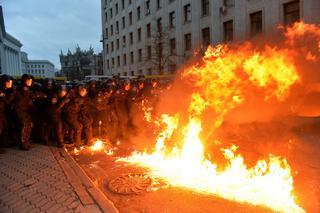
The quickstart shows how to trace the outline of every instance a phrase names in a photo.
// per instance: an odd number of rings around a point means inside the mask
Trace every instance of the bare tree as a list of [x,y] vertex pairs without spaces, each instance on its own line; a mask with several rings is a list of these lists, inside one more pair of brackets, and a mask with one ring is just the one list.
[[146,53],[144,57],[144,61],[151,66],[152,69],[157,71],[160,75],[164,74],[165,69],[169,67],[171,65],[175,63],[175,57],[177,56],[176,52],[175,41],[171,40],[170,34],[170,30],[166,28],[162,28],[162,26],[158,24],[157,29],[153,29],[152,32],[153,32],[149,38],[146,43]]

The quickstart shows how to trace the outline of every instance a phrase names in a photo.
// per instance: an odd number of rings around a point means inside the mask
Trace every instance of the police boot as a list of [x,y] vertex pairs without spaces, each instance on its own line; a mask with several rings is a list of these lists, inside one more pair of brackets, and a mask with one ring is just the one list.
[[57,138],[58,142],[57,143],[57,147],[59,148],[63,148],[64,146],[63,137],[62,133],[58,133]]
[[28,131],[27,129],[29,128],[23,127],[21,138],[20,149],[22,150],[26,150],[26,151],[30,149],[31,147],[31,145],[28,140],[29,139],[28,135]]
[[58,135],[58,139],[57,146],[59,148],[63,148],[64,146],[63,137],[62,133],[61,135]]
[[59,148],[63,148],[64,146],[64,140],[63,127],[61,122],[57,122],[59,123],[55,123],[54,128],[55,131],[54,131],[57,137],[57,147]]
[[20,145],[20,149],[26,151],[27,151],[31,148],[26,144],[22,143]]
[[87,131],[86,140],[86,145],[91,146],[92,144],[92,140],[93,136],[92,131],[93,131],[91,127],[89,127]]

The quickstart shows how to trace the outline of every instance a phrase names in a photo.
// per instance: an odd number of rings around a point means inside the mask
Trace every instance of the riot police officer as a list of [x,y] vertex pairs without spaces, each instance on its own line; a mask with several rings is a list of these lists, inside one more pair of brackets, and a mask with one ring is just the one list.
[[4,147],[4,130],[6,129],[8,122],[7,111],[14,97],[13,86],[13,79],[12,77],[7,75],[4,75],[0,77],[0,154],[4,152],[3,145]]
[[51,125],[46,128],[45,136],[45,140],[48,141],[50,140],[50,130],[52,130],[54,137],[57,141],[57,146],[61,149],[64,145],[63,122],[62,121],[62,111],[63,107],[71,100],[67,97],[67,89],[65,85],[61,85],[57,87],[55,92],[48,98],[49,102],[46,108],[46,114],[48,119],[48,123]]
[[15,97],[13,101],[13,110],[17,118],[19,123],[19,127],[20,147],[23,150],[28,150],[31,148],[30,139],[31,132],[33,127],[33,123],[31,115],[32,101],[32,93],[30,90],[31,85],[32,87],[33,81],[33,76],[26,74],[24,74],[21,79],[20,85],[17,87],[17,91]]

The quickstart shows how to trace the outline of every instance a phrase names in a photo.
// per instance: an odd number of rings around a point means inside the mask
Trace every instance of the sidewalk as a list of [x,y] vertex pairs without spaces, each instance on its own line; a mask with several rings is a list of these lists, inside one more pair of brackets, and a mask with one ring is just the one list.
[[30,151],[21,151],[17,149],[8,149],[5,154],[0,155],[0,212],[86,212],[118,212],[111,202],[93,184],[78,165],[66,154],[64,150],[40,145],[35,145]]

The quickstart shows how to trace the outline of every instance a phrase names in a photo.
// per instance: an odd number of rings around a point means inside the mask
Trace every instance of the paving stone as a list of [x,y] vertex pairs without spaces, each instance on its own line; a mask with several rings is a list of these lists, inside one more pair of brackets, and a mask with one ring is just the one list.
[[21,212],[25,209],[27,204],[25,202],[21,201],[18,202],[13,205],[15,206],[12,206],[13,211],[16,212]]
[[84,212],[85,208],[81,205],[80,205],[73,211],[77,212],[81,213],[79,212]]
[[91,182],[84,183],[85,175],[82,175],[79,179],[79,169],[76,168],[76,163],[71,160],[70,156],[63,151],[55,149],[53,154],[50,147],[39,145],[35,145],[30,151],[25,152],[15,149],[7,149],[7,153],[0,155],[0,213],[5,212],[52,212],[56,213],[63,212],[87,212],[99,212],[99,209],[92,197],[92,193],[88,190],[88,186]]
[[48,209],[45,211],[49,213],[54,213],[62,206],[60,204],[56,204],[54,205]]
[[13,197],[15,198],[9,200],[9,201],[6,202],[6,206],[7,205],[11,208],[14,206],[16,206],[14,205],[18,202],[22,200],[18,199],[20,198],[16,196],[17,197]]
[[[63,203],[64,206],[68,206],[69,205],[74,201],[77,200],[73,197],[68,197]],[[80,201],[79,202],[80,204]]]
[[41,207],[40,208],[41,210],[45,210],[49,209],[56,204],[54,202],[50,200],[51,201],[49,201],[44,205]]
[[74,213],[74,211],[72,210],[67,210],[63,213]]
[[101,213],[101,210],[95,205],[89,205],[85,207],[84,211],[90,213]]
[[36,205],[41,208],[44,206],[44,205],[50,201],[49,199],[45,199],[41,201]]
[[63,213],[67,211],[67,208],[62,206],[60,206],[58,210],[57,208],[54,213]]
[[75,201],[73,202],[69,205],[68,204],[68,209],[75,209],[80,205],[82,204],[76,201]]
[[21,210],[21,213],[27,213],[32,212],[36,209],[34,207],[30,206],[25,206],[25,208]]

